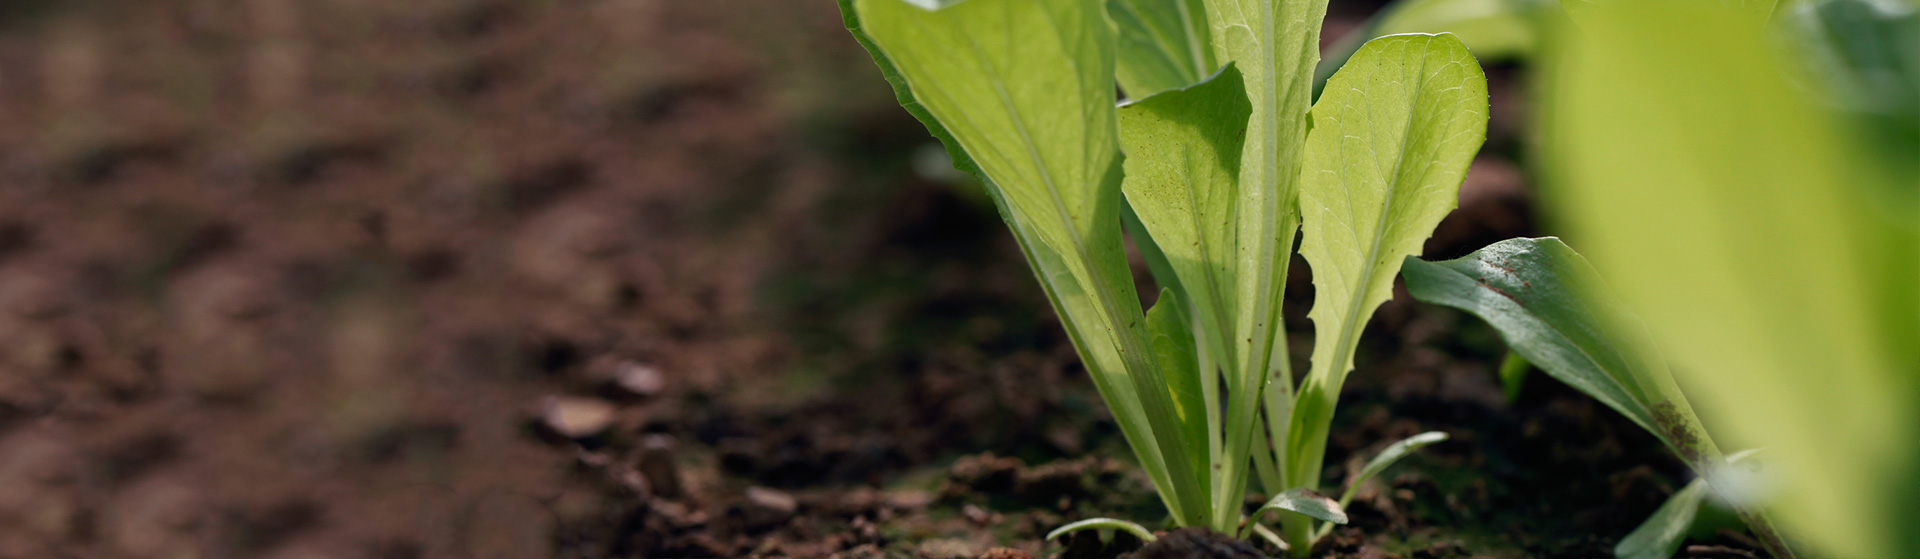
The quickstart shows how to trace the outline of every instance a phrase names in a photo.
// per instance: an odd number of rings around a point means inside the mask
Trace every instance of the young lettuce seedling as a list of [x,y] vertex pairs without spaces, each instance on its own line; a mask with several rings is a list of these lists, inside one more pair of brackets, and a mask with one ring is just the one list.
[[[1468,163],[1484,139],[1487,110],[1485,78],[1466,47],[1449,35],[1402,35],[1376,39],[1357,51],[1317,105],[1309,105],[1324,0],[840,0],[847,27],[874,57],[902,103],[990,193],[1053,304],[1100,392],[1177,526],[1202,526],[1230,534],[1272,533],[1241,510],[1248,478],[1257,475],[1274,499],[1255,514],[1284,509],[1282,546],[1305,555],[1318,533],[1313,522],[1345,523],[1341,503],[1317,494],[1328,426],[1360,332],[1373,311],[1390,296],[1391,280],[1455,202]],[[1313,372],[1295,389],[1279,312],[1291,247],[1304,229],[1303,254],[1315,268],[1317,331]],[[1142,313],[1122,250],[1122,221],[1127,223],[1163,291],[1152,308]],[[1363,481],[1412,449],[1445,438],[1431,432],[1389,448],[1359,478]],[[1118,527],[1151,537],[1151,532],[1120,520],[1094,518],[1056,530]],[[1139,99],[1116,106],[1115,82]]]

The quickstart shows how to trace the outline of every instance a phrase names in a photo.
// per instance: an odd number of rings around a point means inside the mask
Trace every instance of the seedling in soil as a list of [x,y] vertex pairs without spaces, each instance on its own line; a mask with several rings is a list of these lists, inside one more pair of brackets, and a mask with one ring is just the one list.
[[[1204,527],[1243,538],[1257,532],[1303,556],[1329,525],[1347,521],[1340,502],[1318,493],[1328,428],[1359,337],[1372,312],[1387,299],[1401,266],[1452,207],[1469,162],[1484,140],[1487,111],[1485,77],[1466,47],[1450,35],[1396,35],[1373,40],[1354,53],[1315,105],[1311,96],[1324,0],[840,0],[847,27],[871,54],[903,104],[988,191],[1029,261],[1101,394],[1177,526]],[[1296,236],[1314,272],[1316,340],[1311,370],[1296,387],[1280,317],[1287,267]],[[1162,290],[1155,304],[1143,312],[1123,254],[1124,221]],[[1366,469],[1374,474],[1413,448],[1445,437],[1435,432],[1395,445]],[[1272,500],[1249,517],[1241,508],[1249,478],[1258,478]],[[1095,519],[1062,528],[1120,528],[1151,537],[1151,531],[1121,520]],[[1267,511],[1281,511],[1282,538],[1260,523]],[[1117,106],[1116,83],[1135,100]]]

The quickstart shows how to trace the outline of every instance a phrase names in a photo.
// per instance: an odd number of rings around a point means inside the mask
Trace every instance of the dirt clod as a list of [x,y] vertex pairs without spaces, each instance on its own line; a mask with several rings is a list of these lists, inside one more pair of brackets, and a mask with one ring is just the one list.
[[990,549],[979,558],[982,559],[1035,559],[1032,554],[1021,550],[1003,547],[996,547]]
[[601,433],[613,424],[617,408],[612,404],[602,400],[587,398],[555,397],[548,399],[544,407],[543,420],[544,426],[556,433],[569,438],[585,438]]
[[1119,556],[1123,559],[1267,559],[1251,544],[1202,528],[1184,528],[1166,534],[1132,553]]

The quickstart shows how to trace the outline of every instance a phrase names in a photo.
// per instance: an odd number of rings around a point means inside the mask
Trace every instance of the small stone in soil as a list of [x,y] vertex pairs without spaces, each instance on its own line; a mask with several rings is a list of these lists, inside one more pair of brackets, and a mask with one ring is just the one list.
[[1250,544],[1203,528],[1184,528],[1167,534],[1129,554],[1121,555],[1121,559],[1265,559],[1264,555]]
[[990,523],[992,519],[992,515],[983,509],[973,504],[966,504],[962,510],[962,515],[970,522],[978,526],[984,527]]
[[590,437],[607,429],[614,422],[617,409],[613,404],[599,399],[568,397],[550,397],[544,405],[543,421],[546,427],[563,436],[576,439]]
[[789,494],[773,489],[755,486],[747,488],[743,508],[744,519],[749,526],[757,528],[771,527],[785,522],[794,516],[798,508],[797,500]]
[[989,549],[985,554],[980,556],[980,559],[1034,559],[1033,555],[1025,551],[1011,548],[999,547]]
[[623,361],[616,366],[615,377],[615,382],[618,387],[637,396],[654,396],[664,391],[667,382],[665,376],[657,367],[632,361]]

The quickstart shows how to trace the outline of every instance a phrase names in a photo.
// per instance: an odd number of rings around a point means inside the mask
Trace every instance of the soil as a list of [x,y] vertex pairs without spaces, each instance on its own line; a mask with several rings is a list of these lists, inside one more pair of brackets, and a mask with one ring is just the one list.
[[[1043,542],[1045,532],[1074,519],[1107,515],[1155,525],[1163,515],[1015,248],[978,188],[951,174],[824,1],[509,0],[102,0],[13,4],[0,12],[0,480],[0,557],[230,558],[990,557],[1233,556],[1246,550],[1186,532],[1150,549],[1126,535]],[[1370,325],[1336,419],[1324,482],[1333,487],[1385,444],[1428,429],[1452,434],[1361,489],[1344,526],[1315,548],[1320,557],[1601,557],[1690,475],[1633,423],[1539,374],[1509,403],[1493,373],[1504,349],[1494,332],[1465,314],[1413,303],[1401,292]],[[1426,255],[1448,259],[1505,237],[1541,234],[1523,168],[1524,68],[1494,67],[1492,137]],[[1296,362],[1311,348],[1309,269],[1296,260],[1286,310]],[[1726,531],[1682,549],[1696,557],[1761,555],[1742,533]],[[1372,6],[1338,5],[1328,29],[1351,28]]]

